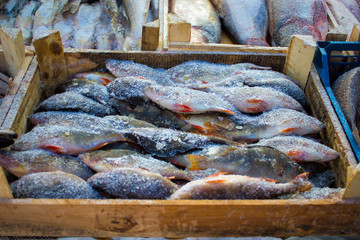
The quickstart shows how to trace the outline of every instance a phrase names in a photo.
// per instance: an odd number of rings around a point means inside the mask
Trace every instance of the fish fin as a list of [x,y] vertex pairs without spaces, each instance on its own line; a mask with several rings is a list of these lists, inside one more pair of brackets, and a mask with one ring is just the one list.
[[277,181],[274,179],[272,179],[268,178],[264,177],[259,178],[268,182],[272,182],[276,183]]
[[249,103],[255,104],[262,103],[267,103],[265,101],[261,99],[254,98],[252,99],[246,99],[246,102]]
[[104,86],[108,85],[111,81],[110,79],[103,77],[99,77],[102,79],[103,83]]
[[301,158],[298,156],[300,155],[304,152],[297,150],[290,150],[285,153],[292,159],[292,160],[297,162],[301,161]]
[[174,105],[178,111],[186,113],[187,112],[193,112],[193,108],[192,108],[189,106],[185,104],[179,104],[177,103]]
[[209,183],[223,183],[227,181],[226,179],[217,179],[215,180],[207,180],[204,182]]
[[300,174],[292,180],[292,182],[296,182],[302,180],[307,180],[309,173],[310,172],[305,172]]
[[206,130],[210,131],[214,131],[218,130],[218,128],[216,124],[211,124],[213,123],[206,121],[208,122],[204,122],[203,124]]
[[223,175],[227,175],[229,173],[220,171],[218,172],[208,176],[205,178],[204,179],[210,178]]
[[202,131],[200,132],[204,132],[206,129],[200,125],[190,125],[197,130]]
[[280,131],[280,132],[285,133],[290,133],[297,129],[298,128],[292,127],[288,128],[286,128]]
[[201,81],[202,84],[208,84],[208,82],[206,81]]
[[188,170],[193,171],[201,170],[204,169],[200,167],[199,164],[198,160],[205,159],[205,157],[204,156],[188,154],[189,155],[186,155],[187,158],[190,163],[189,168],[188,166]]
[[311,189],[313,186],[313,184],[307,180],[309,173],[310,172],[306,172],[301,174],[300,174],[291,181],[290,183],[298,185],[297,186],[297,188],[299,192],[304,192]]
[[62,153],[62,151],[63,147],[52,145],[45,145],[43,148],[43,149],[48,150],[55,153]]
[[171,177],[166,177],[166,179],[171,180],[175,179],[175,176],[169,176]]
[[109,142],[104,142],[106,143],[102,143],[90,149],[92,151],[93,150],[97,150],[109,144],[107,143]]
[[234,112],[230,110],[226,109],[219,108],[216,110],[224,113],[225,113],[229,115],[234,115]]

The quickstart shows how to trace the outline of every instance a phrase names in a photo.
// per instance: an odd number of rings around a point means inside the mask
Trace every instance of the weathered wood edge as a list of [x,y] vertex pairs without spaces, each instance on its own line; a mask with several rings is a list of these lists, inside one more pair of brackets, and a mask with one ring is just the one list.
[[20,199],[12,200],[0,199],[0,235],[25,236],[65,236],[120,237],[163,237],[172,238],[195,237],[266,236],[282,237],[312,235],[360,235],[360,201],[348,200],[344,201],[326,200],[100,200]]

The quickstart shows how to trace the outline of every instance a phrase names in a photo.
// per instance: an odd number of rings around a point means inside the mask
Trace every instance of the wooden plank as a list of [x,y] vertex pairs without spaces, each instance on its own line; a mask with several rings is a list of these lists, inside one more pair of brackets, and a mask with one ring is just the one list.
[[157,51],[159,51],[164,50],[164,51],[168,50],[168,33],[169,35],[168,27],[169,29],[168,22],[168,16],[167,18],[168,12],[168,1],[166,0],[159,0],[159,17],[160,23],[159,44]]
[[129,237],[162,237],[169,238],[202,237],[263,236],[285,237],[311,235],[360,235],[360,201],[312,200],[189,200],[185,201],[171,200],[97,200],[25,199],[23,200],[0,200],[0,235],[7,236],[56,236]]
[[37,59],[39,66],[41,76],[44,86],[44,95],[47,97],[51,96],[54,92],[57,84],[63,83],[67,80],[68,74],[66,67],[66,63],[61,37],[59,31],[49,31],[49,32],[32,41],[35,48]]
[[353,42],[355,42],[360,41],[360,26],[356,25],[354,25],[353,29],[349,37],[348,41]]
[[343,199],[354,198],[359,198],[360,200],[360,164],[358,164],[357,167],[353,168],[354,167],[349,167],[348,172],[348,180],[347,185],[345,189],[345,191],[342,197]]
[[155,21],[143,25],[142,32],[142,39],[141,50],[146,51],[154,51],[158,48],[159,44],[159,26],[160,28],[159,20],[155,20]]
[[13,196],[8,183],[6,176],[5,176],[3,168],[0,165],[0,199],[3,198],[13,198]]
[[13,29],[2,28],[4,29],[0,29],[0,37],[3,48],[4,54],[4,58],[7,71],[6,73],[10,76],[10,77],[15,78],[16,75],[21,66],[22,63],[25,57],[25,48],[21,31],[20,29],[16,29],[12,28]]
[[298,35],[294,35],[291,39],[288,49],[288,53],[283,71],[285,74],[291,77],[298,82],[303,90],[305,88],[310,70],[316,48],[316,43],[312,36]]
[[191,24],[182,19],[176,15],[172,13],[168,13],[169,29],[169,37],[168,41],[173,42],[190,42],[191,36]]
[[238,52],[269,53],[279,53],[286,54],[287,52],[287,47],[271,47],[253,46],[247,45],[227,44],[205,43],[201,44],[193,43],[182,43],[170,42],[169,45],[168,50],[171,51],[192,51],[215,52]]

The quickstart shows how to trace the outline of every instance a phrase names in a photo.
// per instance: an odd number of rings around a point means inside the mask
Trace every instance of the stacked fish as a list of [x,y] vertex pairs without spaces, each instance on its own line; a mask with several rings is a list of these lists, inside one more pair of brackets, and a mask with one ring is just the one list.
[[281,195],[309,190],[313,185],[320,186],[314,179],[321,178],[331,179],[328,169],[318,172],[311,170],[309,175],[304,169],[317,168],[312,165],[300,165],[301,162],[318,162],[324,168],[323,162],[338,158],[337,152],[318,142],[303,136],[318,133],[325,125],[305,112],[308,103],[302,90],[292,79],[285,75],[267,68],[248,63],[229,65],[197,61],[189,61],[168,69],[155,69],[139,63],[110,59],[105,62],[108,72],[93,72],[76,74],[58,89],[58,93],[43,101],[29,118],[33,128],[14,143],[11,150],[0,152],[0,164],[20,179],[10,184],[15,197],[54,198],[97,198],[154,199],[250,199],[275,198]]
[[140,50],[142,31],[142,25],[158,18],[158,6],[157,1],[152,0],[151,9],[149,13],[150,0],[124,0],[119,6],[116,0],[84,1],[86,0],[49,0],[51,1],[39,0],[26,1],[20,0],[7,0],[1,7],[0,26],[8,28],[14,27],[22,30],[23,37],[25,44],[30,44],[32,40],[38,38],[45,32],[51,30],[59,30],[62,38],[64,47],[71,48],[101,49],[106,50]]
[[354,24],[359,24],[360,18],[360,7],[357,0],[246,0],[171,0],[169,3],[169,10],[173,13],[184,19],[192,25],[191,34],[191,42],[202,43],[207,42],[212,43],[216,43],[220,42],[221,36],[221,23],[235,43],[249,45],[267,46],[271,45],[276,46],[288,46],[292,35],[309,35],[314,37],[315,41],[324,40],[329,29],[327,17],[327,7],[331,10],[338,24],[344,27],[347,33],[350,33]]

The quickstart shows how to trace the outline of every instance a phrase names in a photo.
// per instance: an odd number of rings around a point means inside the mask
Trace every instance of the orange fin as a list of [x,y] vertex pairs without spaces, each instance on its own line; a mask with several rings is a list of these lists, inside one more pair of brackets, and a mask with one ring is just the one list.
[[191,108],[191,107],[184,104],[175,104],[174,106],[176,107],[178,111],[186,113],[187,112],[193,112],[193,108]]
[[302,152],[303,151],[295,150],[289,150],[288,152],[287,150],[287,155],[292,156],[297,156],[301,154]]
[[306,180],[309,174],[309,172],[305,172],[305,173],[300,174],[292,180],[294,182],[295,180],[295,182],[300,180],[303,179],[301,180]]
[[276,180],[264,177],[259,178],[268,182],[278,182]]
[[205,179],[214,177],[223,175],[227,175],[229,173],[220,171],[218,172],[213,174],[206,177]]
[[229,115],[234,115],[234,112],[232,111],[231,110],[218,108],[217,110],[221,112],[225,113]]
[[107,143],[109,142],[104,142],[106,143],[102,143],[90,149],[92,151],[93,150],[97,150],[109,144]]
[[253,99],[246,99],[247,104],[248,103],[253,103],[255,104],[260,103],[267,103],[265,101],[261,99],[255,99],[257,98]]
[[280,132],[284,133],[288,133],[292,132],[298,128],[292,127],[288,128],[287,128],[280,131]]
[[100,77],[102,80],[103,81],[103,85],[105,85],[105,86],[109,84],[111,81],[111,80],[105,77]]
[[42,148],[50,151],[51,151],[55,153],[62,153],[62,151],[63,147],[52,145],[46,145]]
[[215,180],[207,180],[204,182],[209,183],[223,183],[227,181],[226,179],[217,179]]
[[193,128],[202,132],[205,132],[206,129],[202,126],[200,125],[192,125]]
[[170,176],[172,177],[166,177],[166,179],[171,180],[175,179],[175,176]]
[[186,155],[187,158],[190,163],[190,164],[188,168],[188,170],[193,171],[195,171],[204,169],[199,166],[199,160],[202,160],[206,158],[204,156],[188,154],[189,155]]

